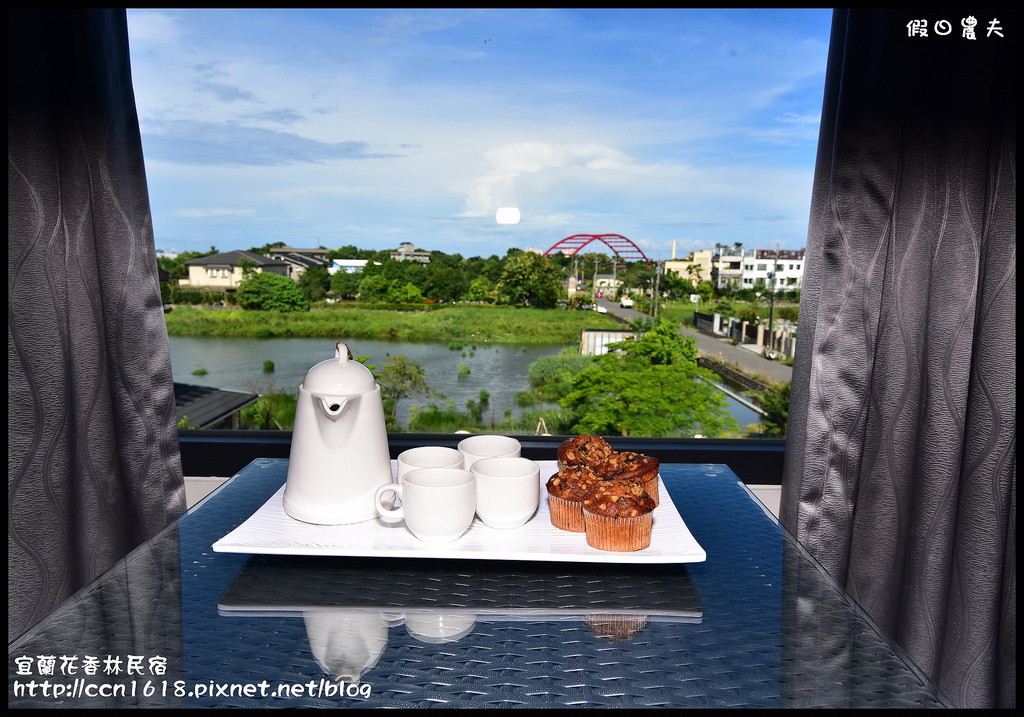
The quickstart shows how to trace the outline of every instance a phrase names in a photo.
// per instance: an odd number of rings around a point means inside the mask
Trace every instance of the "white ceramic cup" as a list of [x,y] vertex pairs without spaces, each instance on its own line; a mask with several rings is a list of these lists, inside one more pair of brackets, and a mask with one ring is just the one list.
[[397,458],[397,481],[401,483],[404,475],[413,470],[424,468],[464,468],[464,458],[460,451],[454,448],[439,446],[420,446],[403,451]]
[[[469,471],[456,468],[421,468],[406,473],[400,483],[384,484],[377,489],[374,500],[378,513],[386,518],[403,518],[408,529],[419,539],[426,542],[451,542],[461,537],[473,522],[476,506],[476,483],[474,475]],[[393,492],[402,502],[401,508],[388,508],[385,502],[388,492]]]
[[476,614],[446,613],[432,611],[426,612],[406,613],[404,622],[407,632],[419,641],[431,644],[440,644],[456,642],[471,633],[476,624]]
[[479,459],[473,464],[472,471],[477,481],[477,501],[476,514],[484,524],[492,528],[511,529],[524,525],[535,513],[539,505],[540,493],[539,466],[534,461],[516,456]]
[[474,462],[483,458],[500,457],[520,457],[521,446],[518,440],[509,436],[490,434],[479,434],[470,436],[459,442],[458,449],[463,455],[465,469],[470,470]]

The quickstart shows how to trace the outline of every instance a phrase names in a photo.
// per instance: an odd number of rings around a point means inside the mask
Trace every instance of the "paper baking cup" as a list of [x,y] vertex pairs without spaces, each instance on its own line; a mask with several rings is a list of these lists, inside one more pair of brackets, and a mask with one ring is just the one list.
[[651,477],[644,480],[640,480],[636,481],[654,501],[656,506],[659,504],[658,472]]
[[568,500],[548,494],[551,524],[555,527],[565,531],[581,533],[585,532],[582,502]]
[[650,546],[653,523],[653,512],[633,517],[612,517],[595,514],[583,509],[587,544],[601,550],[627,552],[641,550]]

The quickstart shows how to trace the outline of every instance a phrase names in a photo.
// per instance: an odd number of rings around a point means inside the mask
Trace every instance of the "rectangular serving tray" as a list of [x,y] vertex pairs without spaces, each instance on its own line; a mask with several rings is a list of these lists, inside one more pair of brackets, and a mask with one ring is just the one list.
[[[284,512],[282,501],[284,485],[245,522],[213,544],[213,550],[219,552],[259,554],[392,558],[462,559],[639,564],[693,563],[706,561],[706,553],[691,534],[659,477],[659,504],[654,512],[651,546],[642,550],[630,552],[603,551],[589,546],[583,533],[572,533],[555,528],[551,523],[546,490],[543,485],[557,469],[557,461],[537,461],[540,467],[541,497],[537,512],[524,526],[509,530],[492,529],[476,519],[462,537],[450,543],[426,543],[415,538],[401,520],[390,521],[380,517],[355,524],[331,526],[309,524],[293,519]],[[396,471],[395,461],[391,461],[393,476]]]
[[307,556],[251,555],[217,601],[221,615],[244,617],[281,617],[327,612],[337,615],[356,615],[368,613],[409,614],[473,614],[478,621],[573,620],[589,616],[642,616],[651,622],[701,622],[702,603],[685,564],[624,565],[474,560],[450,561],[440,570],[436,562],[411,559],[336,558]]

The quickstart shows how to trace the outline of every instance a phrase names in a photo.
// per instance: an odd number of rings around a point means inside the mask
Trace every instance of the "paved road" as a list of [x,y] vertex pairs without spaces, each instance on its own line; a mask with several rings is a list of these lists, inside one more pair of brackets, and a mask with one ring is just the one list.
[[[792,368],[784,363],[763,358],[760,354],[747,348],[732,344],[730,340],[683,326],[681,332],[688,336],[695,338],[698,351],[703,355],[739,366],[743,371],[756,377],[763,376],[772,382],[787,382],[792,380]],[[597,303],[607,309],[607,313],[628,324],[639,317],[650,318],[647,314],[631,309],[623,309],[616,303],[607,299],[596,299]]]

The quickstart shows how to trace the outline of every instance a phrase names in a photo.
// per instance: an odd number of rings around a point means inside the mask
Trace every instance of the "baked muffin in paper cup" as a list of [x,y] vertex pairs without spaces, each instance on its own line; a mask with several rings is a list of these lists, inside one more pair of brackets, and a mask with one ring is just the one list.
[[592,465],[593,469],[604,479],[638,484],[652,497],[657,505],[659,500],[658,478],[660,467],[660,459],[629,451],[617,451]]
[[611,643],[626,642],[630,641],[645,629],[649,623],[649,617],[644,614],[596,614],[585,616],[583,622],[597,637]]
[[653,526],[654,499],[637,484],[619,481],[602,481],[590,489],[583,498],[582,508],[587,545],[601,550],[624,552],[641,550],[650,546]]
[[571,532],[583,533],[585,529],[581,505],[584,495],[600,482],[600,478],[586,466],[560,470],[549,478],[546,485],[551,523],[554,527]]
[[611,445],[603,437],[592,435],[578,435],[563,442],[557,450],[557,456],[559,470],[586,465],[592,465],[605,459],[615,452]]

